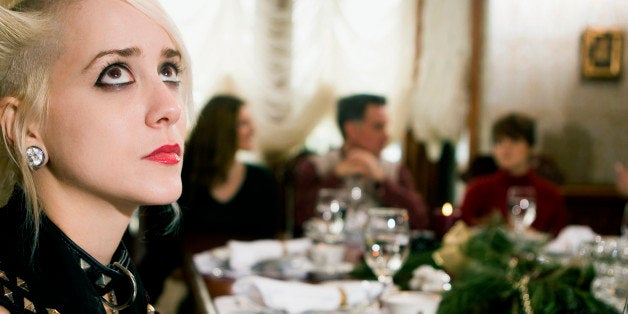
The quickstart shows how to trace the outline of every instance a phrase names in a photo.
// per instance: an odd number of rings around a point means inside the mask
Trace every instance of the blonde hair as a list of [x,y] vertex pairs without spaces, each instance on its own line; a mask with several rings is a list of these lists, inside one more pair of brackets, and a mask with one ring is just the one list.
[[[34,123],[46,123],[46,113],[48,104],[49,74],[53,62],[61,50],[59,23],[62,21],[65,8],[82,0],[25,0],[10,9],[0,7],[0,98],[13,97],[19,101],[12,130],[3,130],[0,149],[0,207],[4,206],[10,197],[16,184],[22,188],[26,198],[27,216],[34,227],[36,240],[42,209],[32,171],[28,166],[25,154],[26,149],[27,127]],[[177,28],[157,1],[147,0],[119,0],[125,1],[146,15],[162,27],[169,35],[182,56],[181,90],[187,114],[191,113],[192,95],[192,82],[189,56]]]

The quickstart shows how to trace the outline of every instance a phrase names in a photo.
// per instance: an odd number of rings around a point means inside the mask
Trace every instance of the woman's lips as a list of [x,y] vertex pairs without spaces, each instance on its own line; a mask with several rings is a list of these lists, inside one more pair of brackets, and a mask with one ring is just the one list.
[[175,164],[181,162],[181,150],[179,144],[173,144],[171,145],[164,145],[155,150],[148,155],[144,157],[144,159],[164,164]]

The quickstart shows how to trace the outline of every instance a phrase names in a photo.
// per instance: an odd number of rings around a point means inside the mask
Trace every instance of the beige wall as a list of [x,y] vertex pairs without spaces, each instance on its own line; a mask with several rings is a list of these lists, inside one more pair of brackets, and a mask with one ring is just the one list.
[[628,33],[628,0],[487,0],[485,12],[480,111],[480,148],[482,152],[490,152],[490,127],[495,118],[509,111],[524,111],[538,120],[538,150],[555,158],[566,176],[567,183],[592,183],[597,184],[612,183],[614,179],[613,164],[619,160],[628,161],[628,74],[625,67],[628,56],[628,48],[623,51],[623,78],[616,81],[590,81],[582,79],[580,73],[580,35],[586,27],[619,27]]

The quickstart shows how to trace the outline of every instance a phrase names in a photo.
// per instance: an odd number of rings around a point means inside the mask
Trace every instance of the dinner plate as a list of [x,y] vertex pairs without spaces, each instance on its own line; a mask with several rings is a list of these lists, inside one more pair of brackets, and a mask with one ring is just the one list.
[[194,261],[197,268],[201,274],[217,277],[226,277],[235,279],[247,275],[258,275],[278,279],[305,279],[308,274],[316,280],[323,280],[338,279],[343,277],[354,269],[354,265],[349,262],[342,262],[336,265],[327,265],[323,266],[313,264],[311,260],[305,256],[300,255],[264,260],[259,262],[252,267],[250,272],[238,272],[230,268],[229,263],[229,247],[223,246],[199,253],[194,255]]
[[194,254],[194,262],[199,272],[204,275],[208,275],[221,278],[224,277],[236,279],[248,275],[258,275],[278,279],[304,279],[309,274],[312,267],[312,263],[307,257],[299,255],[269,259],[261,261],[252,266],[250,271],[244,272],[231,269],[229,263],[229,248],[225,246]]
[[343,262],[336,265],[321,266],[317,265],[313,265],[309,271],[310,275],[316,280],[322,280],[339,279],[344,277],[354,269],[354,265],[349,262]]
[[229,252],[227,247],[221,247],[209,250],[198,253],[193,256],[194,263],[200,274],[218,277],[225,277],[236,278],[237,274],[229,268]]
[[[217,311],[221,314],[287,314],[287,311],[276,310],[270,309],[256,302],[245,296],[231,296],[221,296],[214,299],[214,303]],[[329,311],[308,311],[299,313],[297,314],[383,314],[379,306],[379,303],[376,302],[371,304],[366,304]]]
[[312,263],[304,256],[289,256],[287,257],[283,257],[264,260],[257,263],[251,268],[252,273],[258,275],[275,279],[292,280],[294,279],[301,280],[305,279],[312,268]]

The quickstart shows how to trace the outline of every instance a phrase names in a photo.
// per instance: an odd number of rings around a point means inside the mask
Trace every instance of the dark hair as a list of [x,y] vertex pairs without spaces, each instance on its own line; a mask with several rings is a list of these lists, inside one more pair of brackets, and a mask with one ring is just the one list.
[[217,95],[210,99],[199,115],[197,122],[186,144],[182,174],[183,182],[210,187],[226,181],[228,171],[234,161],[238,149],[237,128],[237,121],[239,110],[244,104],[242,99],[230,95]]
[[364,117],[365,112],[368,105],[384,106],[386,103],[386,98],[383,96],[371,94],[355,94],[338,99],[337,112],[337,123],[343,137],[345,137],[344,124],[347,121],[362,121]]
[[513,139],[524,139],[530,146],[534,146],[536,141],[535,132],[535,121],[531,118],[525,115],[517,113],[509,114],[501,118],[494,123],[492,130],[493,141],[494,143],[499,141],[505,137]]

